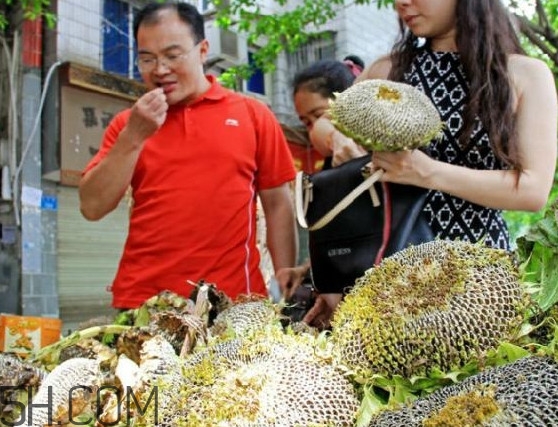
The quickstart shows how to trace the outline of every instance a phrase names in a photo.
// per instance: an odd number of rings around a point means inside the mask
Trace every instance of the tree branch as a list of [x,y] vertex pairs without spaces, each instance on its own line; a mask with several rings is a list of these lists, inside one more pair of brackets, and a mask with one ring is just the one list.
[[558,68],[558,56],[557,49],[558,47],[553,44],[554,50],[541,38],[546,36],[544,33],[539,35],[538,31],[536,31],[532,28],[535,27],[533,23],[523,16],[517,15],[516,16],[520,25],[520,31],[526,36],[528,40],[553,62],[555,67]]

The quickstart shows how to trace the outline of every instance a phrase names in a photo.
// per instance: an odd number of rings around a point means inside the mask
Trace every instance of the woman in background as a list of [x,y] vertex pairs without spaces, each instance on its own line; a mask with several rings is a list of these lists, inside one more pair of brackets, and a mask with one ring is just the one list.
[[[366,155],[367,151],[353,142],[353,140],[345,136],[335,129],[328,118],[329,101],[334,98],[334,94],[343,91],[353,84],[356,77],[364,70],[364,62],[357,55],[349,55],[341,61],[335,60],[321,60],[298,72],[295,76],[293,82],[293,98],[296,112],[301,121],[307,128],[311,144],[324,158],[323,168],[335,167],[351,159]],[[310,261],[294,268],[284,269],[277,272],[276,277],[284,297],[288,300],[309,273]],[[322,327],[327,324],[328,315],[323,314],[324,309],[327,310],[328,305],[323,301],[321,295],[318,295],[316,303],[303,320],[307,323]]]
[[349,55],[343,61],[329,60],[318,61],[296,74],[293,81],[293,97],[295,109],[301,121],[307,128],[312,146],[325,158],[324,167],[338,166],[346,161],[367,154],[364,149],[336,130],[328,119],[327,112],[329,108],[329,101],[334,98],[335,94],[343,91],[353,84],[355,79],[362,71],[364,67],[363,61],[357,55]]

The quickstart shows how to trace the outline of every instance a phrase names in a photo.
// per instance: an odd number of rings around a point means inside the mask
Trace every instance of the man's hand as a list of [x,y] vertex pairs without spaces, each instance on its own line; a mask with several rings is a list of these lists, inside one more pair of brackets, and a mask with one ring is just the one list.
[[126,132],[131,136],[133,140],[142,142],[156,132],[162,125],[165,121],[168,108],[168,104],[162,88],[156,88],[145,94],[137,100],[131,110],[131,114],[128,122],[126,126]]
[[282,294],[285,300],[288,300],[293,294],[296,289],[303,281],[308,271],[309,267],[309,263],[308,263],[292,268],[283,268],[278,270],[275,276],[280,288]]

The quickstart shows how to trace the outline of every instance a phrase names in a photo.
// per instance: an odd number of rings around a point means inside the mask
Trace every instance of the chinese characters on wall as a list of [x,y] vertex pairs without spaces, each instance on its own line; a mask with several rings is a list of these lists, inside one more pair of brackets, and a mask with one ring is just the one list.
[[117,113],[131,106],[132,102],[101,93],[97,93],[69,86],[63,86],[61,93],[61,150],[61,171],[60,178],[61,184],[73,186],[77,186],[83,169],[98,150],[105,130],[112,119]]

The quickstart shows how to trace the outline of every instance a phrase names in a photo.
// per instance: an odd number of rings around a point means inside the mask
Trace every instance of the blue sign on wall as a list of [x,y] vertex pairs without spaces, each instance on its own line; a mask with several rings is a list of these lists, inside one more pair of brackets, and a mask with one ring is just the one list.
[[46,210],[57,211],[58,207],[58,204],[57,197],[52,195],[42,195],[41,200],[41,209]]

